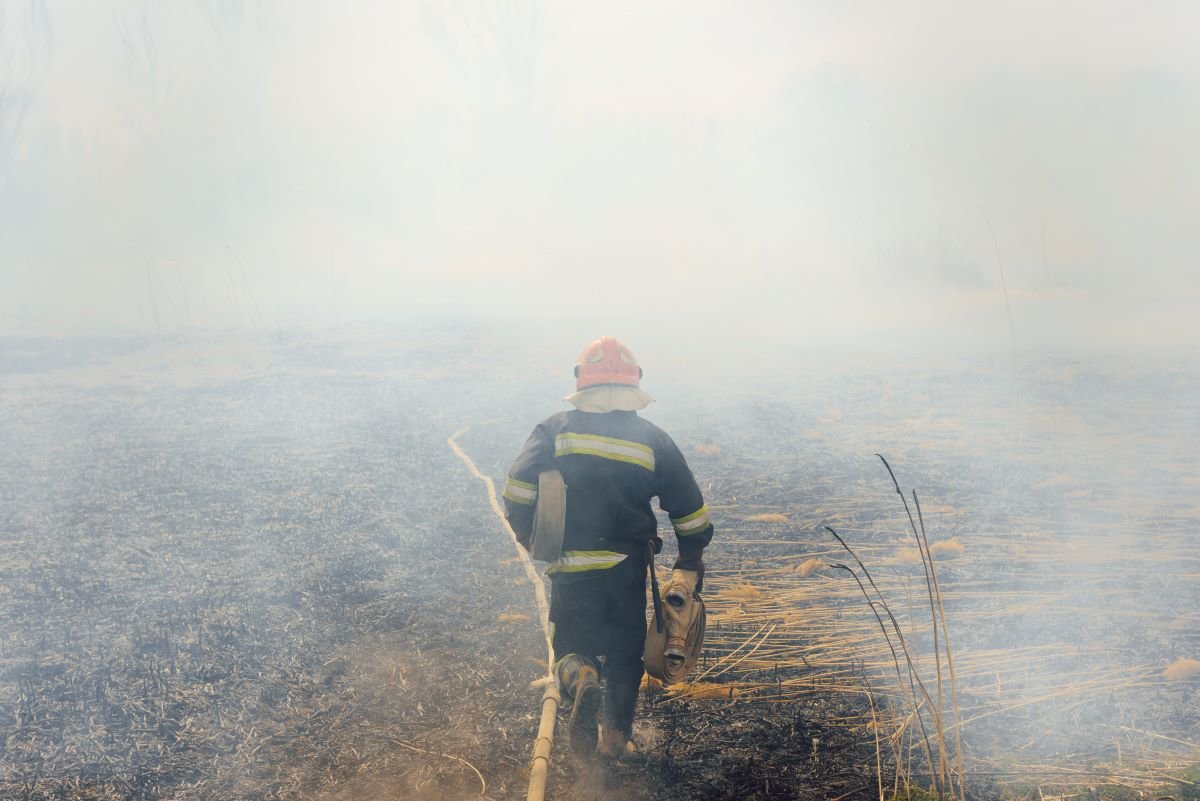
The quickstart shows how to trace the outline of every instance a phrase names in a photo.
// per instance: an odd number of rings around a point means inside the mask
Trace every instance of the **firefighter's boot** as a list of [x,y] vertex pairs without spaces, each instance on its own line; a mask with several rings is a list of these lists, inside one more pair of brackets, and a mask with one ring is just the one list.
[[559,661],[556,668],[556,676],[561,693],[572,701],[568,727],[568,745],[577,759],[590,760],[597,749],[599,719],[603,701],[597,665],[592,659],[576,654],[569,654]]
[[637,749],[631,749],[632,743],[631,737],[633,721],[640,687],[637,683],[613,682],[611,677],[605,689],[605,710],[603,726],[603,733],[599,746],[600,753],[607,758],[618,759],[628,756]]

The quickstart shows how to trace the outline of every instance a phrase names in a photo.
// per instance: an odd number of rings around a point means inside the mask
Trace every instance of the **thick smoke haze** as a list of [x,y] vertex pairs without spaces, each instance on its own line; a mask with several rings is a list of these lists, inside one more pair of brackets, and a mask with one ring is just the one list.
[[[536,421],[565,409],[579,347],[605,333],[622,338],[645,368],[646,417],[670,432],[696,477],[717,533],[705,555],[709,624],[698,682],[706,694],[648,687],[637,734],[651,758],[605,788],[570,791],[569,736],[557,735],[549,797],[803,799],[913,797],[948,746],[917,743],[947,689],[967,774],[965,798],[1196,798],[1200,733],[1200,460],[1200,157],[1200,2],[747,2],[558,0],[0,0],[0,790],[0,798],[387,799],[525,798],[548,662],[527,576],[481,484],[448,446],[453,440],[497,489]],[[938,557],[931,593],[908,501]],[[661,513],[660,575],[679,552],[668,513]],[[839,566],[871,571],[875,597]],[[878,615],[881,596],[894,609],[894,641]]]
[[574,322],[583,332],[674,331],[700,338],[769,336],[834,348],[905,346],[997,350],[1189,346],[1198,341],[1195,219],[1200,218],[1200,51],[1194,43],[1200,12],[1192,3],[924,3],[801,4],[437,2],[345,6],[326,2],[1,2],[0,8],[0,325],[4,334],[153,333],[204,327],[258,329],[431,315]]

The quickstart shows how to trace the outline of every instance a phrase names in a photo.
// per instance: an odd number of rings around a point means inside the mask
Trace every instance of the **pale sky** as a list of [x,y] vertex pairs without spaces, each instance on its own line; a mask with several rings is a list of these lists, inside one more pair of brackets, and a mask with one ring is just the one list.
[[1200,216],[1200,47],[1200,7],[1193,3],[1016,2],[986,3],[411,2],[401,3],[47,0],[44,23],[30,26],[29,2],[0,3],[0,334],[155,330],[153,294],[164,331],[199,326],[261,327],[430,313],[554,320],[576,316],[647,331],[653,324],[853,346],[901,342],[920,347],[1192,346],[1200,341],[1200,275],[1195,254]]

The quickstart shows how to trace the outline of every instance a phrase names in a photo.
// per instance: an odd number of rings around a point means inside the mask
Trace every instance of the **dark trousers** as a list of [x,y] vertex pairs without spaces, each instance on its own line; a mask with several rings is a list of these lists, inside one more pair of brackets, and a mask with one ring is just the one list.
[[631,728],[638,690],[643,673],[643,655],[646,630],[646,563],[639,554],[633,554],[612,568],[553,577],[549,619],[554,624],[553,643],[556,659],[575,654],[597,661],[603,656],[603,673],[606,683],[606,714],[609,724],[628,735]]

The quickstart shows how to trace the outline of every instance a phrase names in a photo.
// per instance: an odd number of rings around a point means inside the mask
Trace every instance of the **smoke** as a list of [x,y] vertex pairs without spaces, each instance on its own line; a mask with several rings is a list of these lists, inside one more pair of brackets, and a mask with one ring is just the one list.
[[[408,620],[400,579],[446,593],[448,577],[399,557],[396,530],[433,553],[464,527],[439,499],[457,470],[441,444],[450,431],[477,424],[480,464],[498,474],[536,419],[559,409],[582,343],[603,333],[622,337],[646,367],[647,413],[684,443],[715,442],[713,458],[696,469],[719,507],[734,479],[784,492],[814,520],[852,496],[861,506],[848,532],[887,540],[868,462],[882,450],[929,502],[938,535],[954,536],[965,548],[946,576],[979,576],[1025,596],[964,612],[979,644],[1073,646],[1094,635],[1112,677],[1144,653],[1138,680],[1159,681],[1160,662],[1189,656],[1199,275],[1193,268],[1200,166],[1200,54],[1194,4],[399,3],[368,14],[323,1],[170,3],[77,0],[0,4],[0,373],[12,423],[4,428],[11,543],[30,568],[31,597],[13,648],[22,660],[38,666],[45,607],[57,611],[54,653],[91,686],[112,654],[134,653],[133,645],[91,642],[82,660],[68,639],[90,562],[119,575],[171,535],[182,541],[142,585],[98,589],[105,613],[150,645],[128,662],[127,686],[147,693],[162,666],[197,677],[243,642],[225,623],[241,614],[255,635],[322,682],[316,658],[332,657],[367,596],[386,619]],[[250,660],[247,705],[277,712],[275,679]],[[272,615],[304,617],[324,650],[307,652]],[[150,617],[124,621],[120,613],[144,595],[160,604],[162,643]],[[980,667],[973,691],[995,686],[1002,702],[1023,700]],[[1103,610],[1116,588],[1132,612]],[[190,664],[172,651],[171,637],[190,648]]]
[[[590,5],[414,3],[366,16],[321,3],[90,4],[64,1],[45,5],[41,37],[3,38],[4,63],[27,64],[6,77],[6,177],[0,194],[7,331],[154,331],[209,326],[267,330],[288,323],[463,313],[566,321],[589,314],[639,327],[652,320],[720,321],[751,332],[861,349],[881,341],[991,348],[1171,343],[1196,333],[1189,310],[1200,288],[1189,263],[1199,175],[1188,150],[1200,131],[1196,60],[1181,40],[1195,10],[1167,4],[1139,13],[1077,5],[965,11],[941,2],[903,11],[873,4],[853,12],[810,8],[710,9],[666,3],[603,11]],[[1014,336],[1010,334],[989,219],[1007,276]]]

